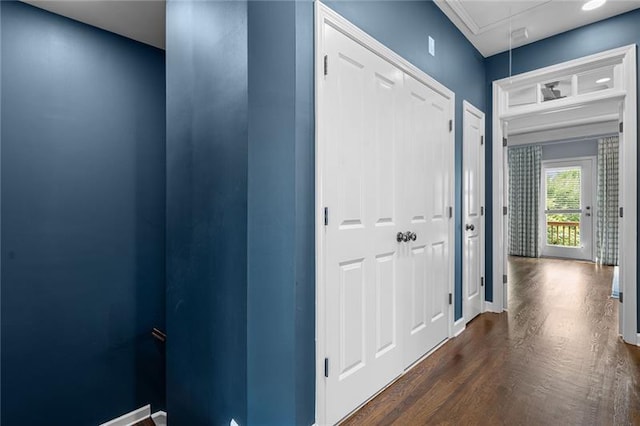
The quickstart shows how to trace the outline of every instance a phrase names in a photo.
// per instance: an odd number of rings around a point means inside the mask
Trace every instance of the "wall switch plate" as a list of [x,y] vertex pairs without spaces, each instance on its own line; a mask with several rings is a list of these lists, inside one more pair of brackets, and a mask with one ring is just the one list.
[[429,43],[428,47],[429,51],[429,53],[431,56],[435,56],[435,41],[430,35],[428,38]]

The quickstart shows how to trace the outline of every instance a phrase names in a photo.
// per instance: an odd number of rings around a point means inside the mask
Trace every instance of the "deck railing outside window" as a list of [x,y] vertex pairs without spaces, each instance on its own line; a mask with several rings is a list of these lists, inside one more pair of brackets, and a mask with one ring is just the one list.
[[547,221],[547,244],[550,245],[566,246],[571,247],[576,247],[580,246],[580,222],[569,222]]

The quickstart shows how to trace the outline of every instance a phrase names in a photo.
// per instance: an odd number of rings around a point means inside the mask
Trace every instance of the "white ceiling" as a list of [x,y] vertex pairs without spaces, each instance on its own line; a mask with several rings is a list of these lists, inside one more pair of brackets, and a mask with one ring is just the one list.
[[640,0],[608,0],[602,7],[588,12],[580,10],[586,0],[517,0],[513,1],[499,0],[434,0],[440,8],[476,48],[486,57],[509,50],[511,32],[523,27],[527,29],[528,39],[521,41],[514,40],[512,47],[516,47],[533,42],[582,26],[602,20],[640,7]]
[[[632,10],[640,7],[640,0],[608,0],[604,6],[589,12],[581,11],[583,0],[435,0],[436,3],[477,49],[486,57],[509,49],[510,29],[526,28],[530,37],[525,41],[514,42],[513,47],[529,43],[575,28]],[[22,0],[27,3],[64,16],[164,49],[165,45],[165,0]]]
[[24,2],[41,8],[97,27],[159,48],[165,49],[165,0],[23,0]]

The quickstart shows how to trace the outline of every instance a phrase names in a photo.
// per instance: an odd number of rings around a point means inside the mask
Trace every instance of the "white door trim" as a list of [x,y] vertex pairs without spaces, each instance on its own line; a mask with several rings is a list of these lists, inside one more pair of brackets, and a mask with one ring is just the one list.
[[[321,89],[324,73],[324,25],[328,24],[345,35],[394,65],[417,80],[450,100],[450,113],[453,129],[455,128],[455,93],[437,81],[331,9],[319,1],[315,2],[315,120],[316,189],[316,305],[316,424],[325,424],[324,418],[326,409],[324,370],[325,348],[325,317],[324,274],[325,260],[323,256],[324,238],[324,203],[322,196],[323,169],[325,161],[322,155],[321,142],[324,136],[323,131],[325,120],[320,113],[324,104],[323,93]],[[453,213],[449,225],[450,256],[449,263],[449,290],[455,301],[454,270],[455,257],[453,248],[455,243],[455,189],[454,185],[455,173],[450,174],[449,198]],[[455,171],[455,129],[450,132],[451,151],[449,168]],[[453,305],[449,305],[449,339],[453,334],[454,312]]]
[[[620,305],[622,322],[621,326],[622,336],[626,342],[632,343],[637,341],[637,221],[637,90],[636,45],[632,44],[574,60],[543,68],[493,82],[492,128],[493,132],[493,206],[493,297],[492,308],[500,312],[506,308],[506,288],[503,282],[503,277],[506,273],[506,238],[505,217],[502,213],[502,207],[506,206],[507,198],[505,181],[506,177],[505,152],[502,141],[507,132],[503,118],[514,118],[513,112],[507,114],[507,91],[511,88],[521,86],[610,64],[622,64],[622,70],[618,86],[612,96],[621,100],[623,106],[622,117],[624,124],[624,132],[620,134],[620,204],[624,209],[624,216],[620,222],[620,288],[624,295],[624,303]],[[545,103],[521,109],[521,115],[557,109],[585,103],[570,97],[553,102],[551,106]],[[586,101],[591,102],[607,98],[596,94],[589,97]]]
[[[486,144],[489,143],[485,140],[481,152],[482,157],[481,161],[480,182],[480,197],[482,209],[486,210],[486,200],[485,196],[486,186],[486,178],[485,174],[486,170]],[[467,112],[477,117],[482,121],[481,130],[481,136],[485,139],[485,113],[473,105],[468,100],[463,100],[463,122],[464,120]],[[486,277],[485,272],[485,211],[481,216],[481,226],[480,235],[481,253],[480,257],[481,273],[481,277]],[[486,312],[485,293],[486,285],[481,287],[481,312]],[[463,313],[461,319],[465,320],[464,304],[464,300],[466,292],[464,274],[464,252],[463,255],[463,272],[463,284],[462,288],[463,302]],[[464,219],[464,195],[463,197],[463,221]],[[463,232],[463,253],[464,251],[464,230]],[[466,129],[466,123],[463,123],[463,129]],[[463,194],[464,192],[464,178],[463,180]],[[463,171],[464,169],[464,157],[463,159]],[[463,135],[463,146],[464,144],[464,133]],[[463,150],[464,153],[464,145]]]

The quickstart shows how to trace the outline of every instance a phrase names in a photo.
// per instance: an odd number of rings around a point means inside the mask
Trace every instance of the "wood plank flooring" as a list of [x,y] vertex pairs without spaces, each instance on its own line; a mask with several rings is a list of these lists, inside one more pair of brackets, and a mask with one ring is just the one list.
[[509,259],[509,312],[500,314],[483,313],[467,325],[467,329],[405,375],[345,421],[344,425],[428,425],[435,424],[470,425],[640,425],[640,348],[623,343],[617,336],[618,300],[610,298],[613,268],[584,262],[550,259],[513,258]]

